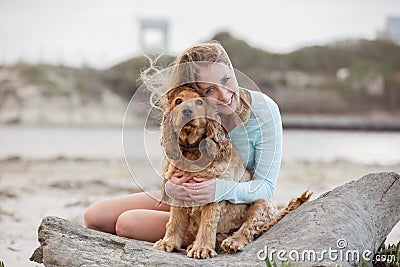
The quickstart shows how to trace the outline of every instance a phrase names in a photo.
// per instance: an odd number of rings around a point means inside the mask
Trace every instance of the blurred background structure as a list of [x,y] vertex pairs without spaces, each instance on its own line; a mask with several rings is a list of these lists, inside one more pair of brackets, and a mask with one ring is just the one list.
[[140,18],[140,33],[139,38],[141,50],[146,54],[153,53],[151,54],[158,53],[168,52],[168,19],[152,18]]
[[387,17],[386,22],[386,26],[384,30],[380,31],[377,32],[377,37],[381,39],[384,39],[400,44],[400,16],[396,17]]

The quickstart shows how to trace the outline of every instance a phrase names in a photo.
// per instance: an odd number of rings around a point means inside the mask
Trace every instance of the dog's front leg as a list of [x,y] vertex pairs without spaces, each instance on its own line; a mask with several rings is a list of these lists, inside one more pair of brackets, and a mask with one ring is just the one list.
[[168,222],[166,226],[166,232],[164,238],[157,241],[154,245],[155,248],[165,251],[170,252],[174,250],[181,250],[182,241],[187,230],[189,222],[187,213],[185,208],[175,207],[171,207],[170,212],[170,217]]
[[218,224],[221,214],[221,207],[216,203],[211,203],[202,207],[201,217],[197,234],[193,245],[189,248],[187,252],[187,256],[193,258],[202,259],[216,256],[217,254],[215,250],[216,233]]

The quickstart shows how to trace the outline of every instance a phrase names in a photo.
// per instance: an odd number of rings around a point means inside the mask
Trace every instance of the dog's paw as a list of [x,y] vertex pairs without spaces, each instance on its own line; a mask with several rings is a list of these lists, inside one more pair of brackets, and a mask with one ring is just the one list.
[[186,250],[186,254],[188,254],[191,249],[193,248],[194,244],[195,243],[192,243],[188,245]]
[[187,251],[187,256],[192,258],[201,259],[209,258],[214,257],[218,255],[214,249],[210,247],[195,248],[193,247]]
[[154,246],[156,248],[160,250],[168,252],[172,252],[174,249],[178,250],[180,249],[176,244],[164,241],[165,240],[161,239],[155,243]]
[[239,240],[236,239],[232,237],[230,237],[226,239],[221,243],[221,248],[226,252],[230,254],[233,254],[239,251],[243,251],[245,244]]
[[218,233],[216,237],[215,251],[216,249],[217,253],[222,252],[223,252],[221,245],[224,240],[230,236],[228,234],[224,234]]

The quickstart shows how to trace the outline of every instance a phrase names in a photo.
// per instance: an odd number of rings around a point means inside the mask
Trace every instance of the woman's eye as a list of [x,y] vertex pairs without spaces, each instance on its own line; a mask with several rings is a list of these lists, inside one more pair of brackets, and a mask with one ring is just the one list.
[[210,94],[213,93],[213,89],[214,91],[213,87],[208,87],[210,88],[207,88],[205,92],[206,94]]
[[227,77],[223,79],[222,83],[225,84],[230,80],[230,77]]
[[203,103],[203,101],[199,99],[197,100],[196,101],[197,106],[198,105],[202,105]]
[[175,104],[178,105],[182,103],[182,99],[179,98],[175,100]]

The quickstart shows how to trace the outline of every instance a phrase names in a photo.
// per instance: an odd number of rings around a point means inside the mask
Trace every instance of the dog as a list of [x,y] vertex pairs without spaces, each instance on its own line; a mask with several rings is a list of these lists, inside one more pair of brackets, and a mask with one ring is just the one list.
[[[209,104],[192,88],[185,86],[179,86],[168,91],[164,98],[164,109],[161,144],[164,149],[165,157],[163,168],[163,187],[176,171],[183,171],[185,176],[226,179],[239,182],[251,181],[251,174],[245,167],[241,156],[230,140],[226,138],[226,132],[221,124],[221,120],[215,107]],[[202,259],[216,256],[216,235],[226,237],[219,246],[227,253],[235,253],[243,250],[245,246],[271,227],[290,211],[295,209],[309,199],[311,195],[307,190],[300,197],[291,201],[284,211],[277,215],[277,210],[270,201],[263,199],[257,200],[250,204],[234,204],[227,201],[223,201],[199,206],[193,202],[169,198],[163,189],[163,199],[171,204],[170,217],[167,224],[165,236],[154,244],[155,248],[169,252],[180,249],[185,236],[189,232],[195,237],[195,241],[187,247],[186,254],[190,258]]]

